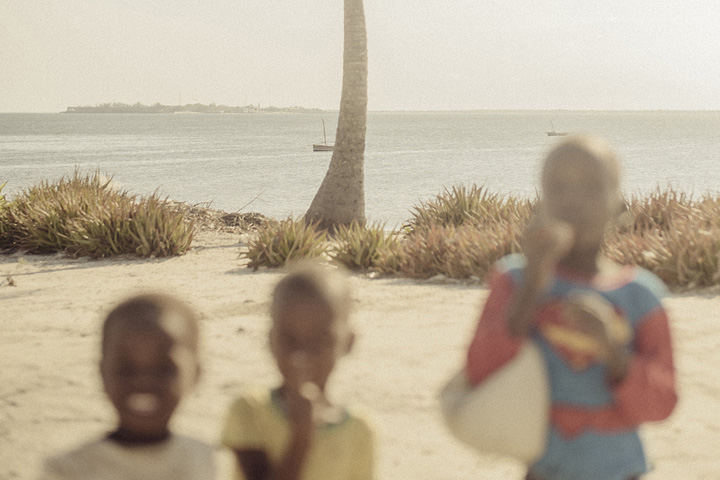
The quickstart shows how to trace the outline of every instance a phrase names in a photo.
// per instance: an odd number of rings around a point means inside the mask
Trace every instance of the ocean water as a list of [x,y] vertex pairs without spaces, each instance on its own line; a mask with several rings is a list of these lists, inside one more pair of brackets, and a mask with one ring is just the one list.
[[[163,196],[193,204],[202,202],[227,211],[253,211],[277,218],[304,214],[326,172],[332,153],[312,152],[311,144],[323,142],[322,119],[326,124],[329,143],[334,139],[338,114],[57,114],[0,114],[0,183],[7,182],[4,192],[11,196],[41,180],[56,179],[75,171],[90,172],[97,170],[113,177],[116,183],[134,193],[147,194],[157,191]],[[668,185],[695,195],[720,192],[720,112],[528,112],[369,113],[365,160],[366,213],[369,221],[385,222],[389,228],[410,218],[412,207],[454,185],[481,183],[494,192],[534,197],[542,155],[561,137],[548,137],[546,130],[595,133],[609,139],[622,160],[624,172],[623,188],[626,194],[643,194]]]

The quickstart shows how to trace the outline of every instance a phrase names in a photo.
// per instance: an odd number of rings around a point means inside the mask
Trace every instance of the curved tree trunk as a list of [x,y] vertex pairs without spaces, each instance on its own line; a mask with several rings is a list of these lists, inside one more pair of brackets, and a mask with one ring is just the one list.
[[339,224],[349,224],[354,220],[365,224],[364,175],[364,157],[367,114],[367,73],[368,69],[366,29],[363,0],[344,0],[344,40],[342,89],[338,123],[334,148],[328,171],[305,216],[308,221],[319,221],[322,228],[330,229]]

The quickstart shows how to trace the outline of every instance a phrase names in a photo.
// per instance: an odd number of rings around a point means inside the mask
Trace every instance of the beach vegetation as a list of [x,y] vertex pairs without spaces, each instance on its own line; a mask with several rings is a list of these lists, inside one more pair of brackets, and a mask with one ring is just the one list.
[[194,232],[193,224],[167,202],[156,195],[139,197],[113,187],[111,180],[97,173],[85,175],[75,172],[73,176],[64,177],[57,181],[45,181],[22,192],[6,204],[0,215],[0,248],[20,249],[32,253],[43,254],[61,252],[75,257],[86,256],[97,258],[126,254],[142,257],[161,257],[183,254],[190,246]]
[[485,186],[467,185],[446,188],[432,199],[422,202],[411,209],[411,218],[405,225],[406,235],[397,254],[393,257],[387,257],[392,263],[385,267],[386,271],[395,265],[397,274],[415,278],[431,278],[439,275],[455,279],[483,279],[494,262],[506,254],[519,252],[522,234],[534,208],[534,201],[492,193]]
[[694,201],[691,196],[668,187],[643,197],[635,196],[628,201],[627,209],[620,224],[608,233],[605,251],[608,257],[621,264],[638,265],[651,271],[673,289],[690,289],[720,284],[720,197],[707,194]]
[[[484,281],[493,264],[505,254],[521,252],[522,236],[534,206],[534,201],[490,193],[483,186],[451,187],[430,200],[413,207],[412,216],[401,231],[386,230],[382,224],[365,225],[358,221],[336,226],[330,233],[318,224],[299,219],[272,220],[257,214],[233,214],[170,202],[155,195],[139,197],[113,187],[111,180],[99,174],[81,175],[77,173],[56,181],[45,181],[9,198],[2,194],[4,183],[0,185],[0,248],[8,251],[21,250],[31,253],[63,253],[74,257],[85,256],[97,258],[128,254],[141,257],[158,257],[184,254],[190,247],[197,224],[216,230],[238,229],[250,234],[245,256],[250,268],[279,267],[304,258],[325,258],[357,271],[370,271],[421,279],[440,277],[469,281]],[[607,232],[605,254],[617,263],[638,265],[654,273],[675,291],[720,285],[720,195],[706,194],[697,198],[668,187],[625,199],[625,212]]]
[[11,243],[6,232],[8,231],[7,224],[4,211],[7,204],[7,201],[4,194],[2,192],[3,188],[5,187],[7,182],[3,182],[5,183],[0,184],[0,248],[4,248],[3,246],[7,244]]
[[669,187],[662,189],[658,187],[648,195],[633,195],[625,201],[625,211],[619,222],[619,231],[623,233],[651,231],[655,230],[668,231],[672,228],[675,219],[692,213],[693,205],[692,196]]
[[308,223],[302,220],[289,218],[279,222],[270,222],[259,227],[255,233],[248,242],[247,250],[241,255],[249,260],[247,266],[256,270],[260,267],[278,268],[297,260],[324,257],[327,253],[328,243],[327,232],[320,229],[317,223]]
[[430,278],[440,275],[448,278],[479,281],[485,278],[493,263],[505,255],[520,252],[520,240],[524,226],[513,222],[495,222],[479,227],[475,225],[430,225],[409,235],[402,241],[400,249],[395,258],[389,257],[397,267],[397,273],[403,276],[415,278]]
[[329,248],[329,253],[333,260],[352,270],[367,270],[378,269],[382,265],[385,272],[389,269],[394,270],[392,259],[399,249],[399,233],[390,231],[386,231],[383,224],[377,223],[367,226],[355,221],[348,226],[338,225],[332,235],[332,241]]
[[510,196],[503,196],[497,193],[490,192],[485,186],[473,184],[469,186],[461,185],[448,188],[430,200],[422,202],[411,209],[411,218],[406,225],[409,232],[422,231],[430,227],[439,226],[451,226],[458,227],[466,225],[481,228],[485,225],[491,225],[495,223],[525,223],[531,216],[534,202]]
[[[522,252],[522,234],[533,212],[534,201],[502,196],[489,192],[483,187],[473,185],[468,187],[456,186],[445,190],[434,198],[413,207],[412,217],[405,226],[406,235],[400,243],[401,247],[393,260],[394,273],[415,278],[430,278],[438,275],[461,279],[484,279],[491,265],[505,254]],[[705,195],[696,200],[690,195],[670,187],[659,188],[647,195],[635,195],[625,200],[625,211],[608,231],[605,252],[608,257],[621,264],[631,264],[643,267],[654,273],[673,289],[699,288],[720,284],[720,196]]]
[[[505,197],[487,191],[484,187],[472,185],[467,187],[458,186],[447,189],[429,201],[423,202],[413,208],[412,217],[399,232],[385,231],[382,225],[376,224],[366,227],[357,222],[337,227],[326,247],[329,257],[353,270],[378,272],[419,279],[442,278],[470,281],[483,281],[496,261],[509,253],[522,253],[522,236],[533,211],[535,201],[511,197]],[[607,233],[605,254],[617,263],[638,265],[656,274],[674,290],[720,285],[720,197],[707,195],[695,200],[692,196],[668,187],[643,196],[637,195],[625,200],[625,211]],[[285,263],[264,261],[267,266],[279,266]],[[283,228],[295,229],[294,223]],[[279,250],[292,250],[286,246]],[[297,257],[301,251],[294,249]]]

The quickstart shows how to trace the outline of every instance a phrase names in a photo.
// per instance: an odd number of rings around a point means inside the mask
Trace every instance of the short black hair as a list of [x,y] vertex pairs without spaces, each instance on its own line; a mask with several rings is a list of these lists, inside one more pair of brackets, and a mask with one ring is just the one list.
[[277,320],[279,312],[288,303],[295,300],[318,300],[329,307],[335,321],[347,322],[349,318],[350,305],[351,301],[349,285],[344,270],[339,267],[324,266],[314,262],[307,261],[296,264],[283,279],[279,281],[273,292],[271,311],[271,316],[273,321]]
[[[109,339],[113,331],[120,328],[143,332],[151,332],[160,331],[171,334],[179,333],[178,339],[194,350],[198,349],[199,335],[199,319],[195,311],[182,301],[170,295],[159,293],[147,293],[133,296],[123,301],[110,311],[103,322],[102,333],[102,350],[104,354]],[[170,325],[164,324],[172,320],[180,320],[180,325],[171,329],[178,329],[182,332],[170,332]]]

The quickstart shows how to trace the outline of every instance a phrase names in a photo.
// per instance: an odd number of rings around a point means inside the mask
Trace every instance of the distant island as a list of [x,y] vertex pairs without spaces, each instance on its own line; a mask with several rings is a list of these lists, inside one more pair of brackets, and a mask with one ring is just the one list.
[[278,107],[270,106],[261,108],[259,105],[233,106],[210,104],[165,105],[157,103],[153,105],[145,105],[137,103],[131,105],[122,103],[115,102],[113,103],[105,103],[93,106],[84,106],[68,107],[63,113],[215,113],[219,114],[226,113],[321,113],[326,111],[318,108],[308,108],[296,106],[292,107]]

